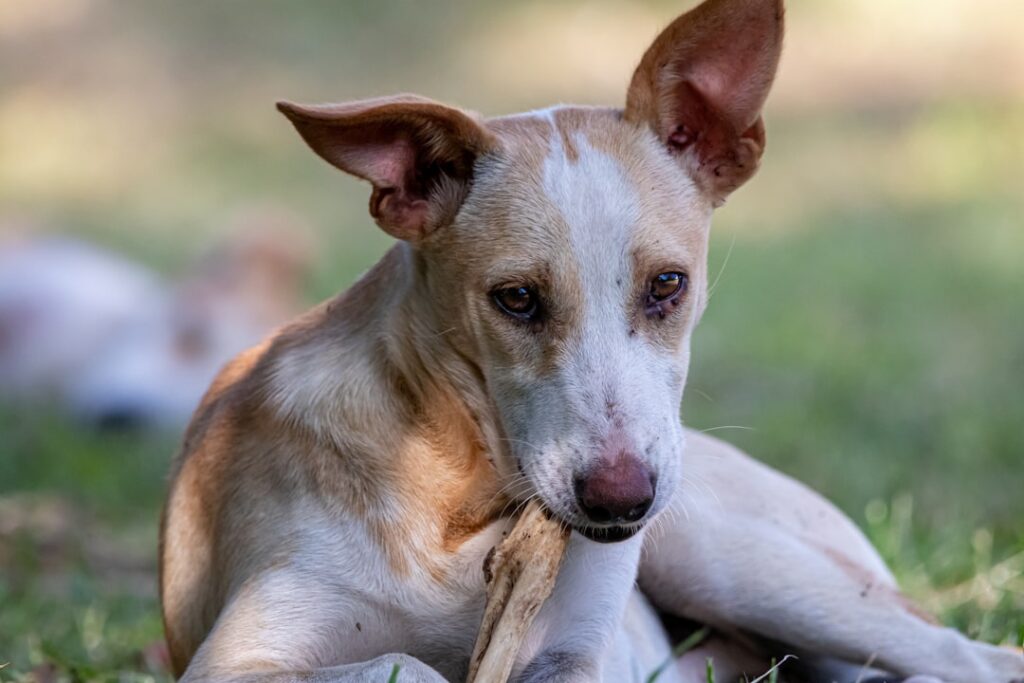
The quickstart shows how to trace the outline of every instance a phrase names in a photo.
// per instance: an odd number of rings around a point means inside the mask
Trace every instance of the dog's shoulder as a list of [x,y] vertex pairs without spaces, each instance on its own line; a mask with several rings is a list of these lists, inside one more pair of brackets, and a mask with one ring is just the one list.
[[185,432],[181,454],[182,459],[195,451],[214,427],[228,423],[246,421],[272,411],[272,378],[275,366],[303,340],[326,323],[329,308],[333,302],[328,301],[314,308],[273,332],[260,343],[241,352],[225,364],[211,383],[195,411]]

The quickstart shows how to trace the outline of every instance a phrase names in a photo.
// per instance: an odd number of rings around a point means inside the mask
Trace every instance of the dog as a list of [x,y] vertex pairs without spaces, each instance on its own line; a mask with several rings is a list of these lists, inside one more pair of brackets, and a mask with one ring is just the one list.
[[263,210],[237,219],[245,229],[216,247],[180,281],[168,282],[145,266],[80,239],[63,236],[25,236],[0,243],[0,399],[11,403],[54,404],[85,425],[104,428],[183,429],[202,395],[225,362],[301,311],[300,283],[308,267],[308,256],[294,230],[281,230],[293,224],[281,212]]
[[[755,173],[766,142],[762,111],[782,50],[783,8],[780,0],[708,0],[675,20],[652,44],[636,68],[622,109],[565,106],[490,120],[413,95],[320,106],[277,105],[316,154],[373,186],[368,212],[398,243],[358,283],[228,364],[198,407],[175,465],[162,523],[160,587],[164,622],[175,673],[184,681],[388,681],[463,681],[484,605],[484,559],[506,530],[516,506],[536,497],[573,532],[556,584],[528,633],[511,674],[515,681],[643,681],[662,664],[659,683],[703,681],[705,657],[712,656],[719,681],[760,674],[780,652],[800,654],[803,680],[854,683],[878,674],[889,680],[1006,683],[1024,678],[1024,659],[1017,652],[976,642],[938,625],[901,595],[890,572],[855,526],[821,497],[714,438],[683,429],[678,413],[690,358],[690,336],[707,302],[706,258],[712,210]],[[665,623],[671,617],[711,626],[715,635],[675,662]]]

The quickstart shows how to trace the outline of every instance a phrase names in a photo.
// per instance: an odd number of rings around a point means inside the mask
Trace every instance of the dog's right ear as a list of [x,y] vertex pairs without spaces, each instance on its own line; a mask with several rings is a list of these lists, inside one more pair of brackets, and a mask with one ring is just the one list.
[[675,20],[660,34],[644,55],[630,83],[624,115],[627,120],[647,124],[718,206],[729,193],[751,177],[756,170],[765,146],[765,130],[760,114],[779,63],[783,32],[783,0],[707,0]]
[[417,96],[399,96],[339,104],[307,106],[280,101],[276,106],[295,126],[302,137],[317,154],[336,167],[373,183],[369,210],[382,229],[398,239],[416,242],[453,218],[466,195],[476,158],[494,148],[496,140],[486,128],[468,113]]

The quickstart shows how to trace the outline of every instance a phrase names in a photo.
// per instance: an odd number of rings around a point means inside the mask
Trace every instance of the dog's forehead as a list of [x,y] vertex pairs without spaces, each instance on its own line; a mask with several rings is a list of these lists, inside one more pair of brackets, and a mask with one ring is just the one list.
[[619,110],[581,107],[558,107],[493,120],[488,123],[502,142],[504,160],[497,175],[505,204],[519,215],[509,217],[520,235],[531,241],[571,249],[575,256],[590,262],[578,264],[583,267],[607,268],[632,261],[638,250],[666,251],[666,258],[702,254],[711,206],[692,181],[658,143],[653,133],[623,121]]
[[[620,270],[624,265],[636,230],[641,229],[639,190],[627,175],[625,166],[607,150],[600,149],[590,142],[583,129],[565,122],[565,111],[550,110],[541,114],[550,119],[554,133],[548,142],[548,153],[540,170],[541,186],[546,197],[557,208],[568,231],[568,239],[582,271]],[[615,273],[620,279],[626,273]]]

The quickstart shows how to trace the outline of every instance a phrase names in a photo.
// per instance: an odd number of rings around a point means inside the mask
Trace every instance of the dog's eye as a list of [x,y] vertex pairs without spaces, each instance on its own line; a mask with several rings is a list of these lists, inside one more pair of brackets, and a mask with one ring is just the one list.
[[537,315],[539,306],[537,293],[532,288],[525,286],[514,286],[497,289],[492,293],[492,297],[497,306],[501,311],[514,318],[525,321],[534,319]]
[[650,281],[645,303],[646,312],[650,315],[657,314],[664,318],[668,311],[663,304],[677,304],[680,296],[686,292],[688,285],[688,277],[685,273],[672,271],[659,274]]
[[666,272],[658,275],[650,281],[649,298],[654,302],[663,301],[671,297],[684,290],[687,284],[687,275],[677,272]]

